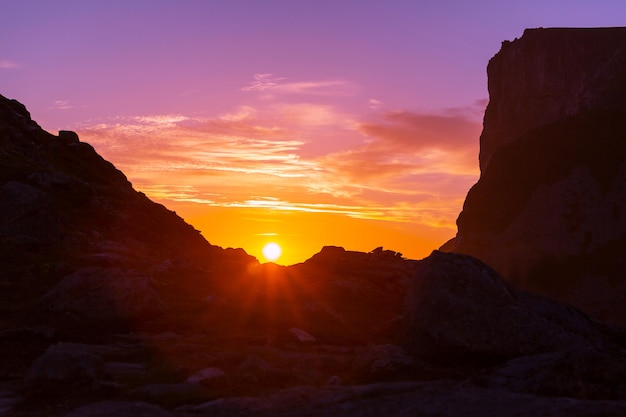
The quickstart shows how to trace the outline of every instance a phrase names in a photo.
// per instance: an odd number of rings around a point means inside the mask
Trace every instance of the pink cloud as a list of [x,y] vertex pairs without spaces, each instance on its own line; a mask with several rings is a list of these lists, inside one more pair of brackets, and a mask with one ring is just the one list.
[[355,87],[352,83],[342,80],[293,81],[287,82],[285,77],[276,77],[271,74],[254,74],[254,80],[250,84],[240,89],[243,91],[254,91],[283,94],[300,94],[324,96],[342,96],[354,94]]
[[[476,180],[479,124],[461,116],[445,115],[428,115],[406,112],[395,112],[382,115],[379,119],[361,123],[329,106],[304,103],[289,105],[283,103],[263,108],[244,106],[215,118],[200,118],[174,114],[121,118],[77,129],[82,139],[93,144],[97,150],[123,170],[136,187],[154,198],[198,203],[222,207],[254,208],[267,210],[329,213],[359,218],[418,223],[452,229],[467,189]],[[321,143],[323,137],[329,149],[321,155],[312,155],[304,148]],[[348,142],[332,140],[339,132],[351,138]]]
[[0,60],[0,69],[7,69],[7,70],[20,68],[22,66],[21,65],[14,61],[8,60]]

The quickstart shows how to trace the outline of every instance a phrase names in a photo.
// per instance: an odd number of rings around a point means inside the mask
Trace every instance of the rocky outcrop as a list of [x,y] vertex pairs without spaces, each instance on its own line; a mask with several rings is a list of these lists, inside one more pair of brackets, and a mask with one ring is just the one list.
[[[33,121],[25,107],[17,101],[0,96],[0,281],[2,285],[0,300],[2,315],[25,313],[32,324],[68,322],[66,312],[77,314],[82,321],[97,318],[118,318],[131,321],[141,317],[154,317],[164,310],[161,301],[164,292],[170,308],[182,308],[190,303],[190,293],[194,291],[194,297],[206,287],[207,277],[198,278],[198,270],[211,271],[215,274],[237,274],[258,261],[241,250],[224,250],[208,243],[201,234],[177,215],[134,189],[123,173],[101,157],[89,144],[81,141],[75,132],[62,131],[56,136],[44,131]],[[177,280],[177,292],[168,288]],[[35,304],[43,308],[38,316]],[[153,274],[159,275],[153,281],[149,279]]]
[[101,358],[89,351],[79,344],[65,343],[58,343],[47,349],[45,353],[36,360],[31,367],[26,376],[25,381],[29,386],[40,389],[63,389],[69,386],[90,385],[102,376],[104,368],[104,364]]
[[405,310],[406,332],[404,338],[406,348],[419,357],[440,363],[493,364],[513,358],[541,353],[599,346],[602,342],[602,336],[591,320],[571,307],[514,290],[492,269],[471,256],[436,251],[420,262],[406,301]]
[[89,320],[108,321],[133,321],[161,315],[165,313],[165,306],[152,286],[151,277],[141,271],[97,268],[89,268],[75,272],[66,277],[46,294],[40,302],[40,306],[43,310],[56,313],[72,313]]
[[[226,252],[210,244],[191,226],[173,212],[149,200],[145,195],[134,190],[124,174],[103,158],[88,144],[80,141],[75,131],[60,131],[58,137],[44,131],[33,121],[24,106],[16,101],[0,96],[0,237],[3,254],[12,251],[15,245],[24,244],[38,245],[40,254],[57,259],[60,255],[70,258],[88,253],[94,245],[103,240],[110,240],[128,248],[132,253],[132,261],[154,262],[160,259],[187,259],[195,262],[210,261],[216,258],[238,258],[242,262],[254,262],[253,258],[234,251]],[[20,265],[13,260],[2,256],[2,273]]]
[[489,63],[488,70],[490,100],[485,114],[480,153],[481,178],[469,192],[458,220],[458,236],[441,249],[473,255],[492,266],[510,282],[524,289],[540,292],[572,303],[592,315],[616,323],[626,323],[626,282],[624,278],[626,239],[626,109],[626,28],[599,29],[527,29],[521,38],[511,42],[504,42],[500,51]]

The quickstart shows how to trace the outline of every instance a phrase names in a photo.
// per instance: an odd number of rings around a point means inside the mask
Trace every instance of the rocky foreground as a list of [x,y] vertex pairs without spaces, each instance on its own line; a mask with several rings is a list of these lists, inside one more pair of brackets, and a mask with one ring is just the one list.
[[[329,245],[304,263],[287,267],[260,263],[242,250],[224,249],[212,245],[174,213],[134,190],[123,174],[70,131],[53,135],[42,130],[19,102],[0,97],[0,416],[173,416],[626,416],[626,329],[597,320],[571,305],[523,290],[477,258],[466,254],[435,251],[422,261],[404,259],[400,254],[379,248],[364,254]],[[494,232],[469,221],[478,210],[468,201],[453,249],[494,238]],[[611,280],[622,279],[611,252],[594,263],[611,272]],[[472,193],[492,193],[488,172]],[[498,167],[503,153],[494,152],[482,163]],[[555,267],[555,283],[567,282]],[[503,47],[512,52],[524,39]],[[612,233],[621,233],[618,221]]]

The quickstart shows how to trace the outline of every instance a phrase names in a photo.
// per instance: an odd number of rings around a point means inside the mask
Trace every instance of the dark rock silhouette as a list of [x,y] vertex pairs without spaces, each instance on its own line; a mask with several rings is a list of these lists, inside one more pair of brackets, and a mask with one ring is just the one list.
[[490,99],[485,115],[480,154],[481,176],[477,184],[468,192],[462,213],[458,216],[458,236],[441,249],[473,255],[493,267],[510,282],[522,288],[562,299],[601,319],[626,325],[626,259],[623,255],[626,249],[626,128],[626,28],[604,28],[600,29],[528,29],[520,39],[505,43],[488,65]]
[[[623,278],[619,268],[623,252],[624,166],[622,132],[622,74],[613,69],[623,61],[622,30],[529,30],[521,40],[506,44],[489,66],[491,99],[482,140],[482,178],[470,192],[459,222],[459,236],[446,247],[469,254],[435,252],[419,262],[380,247],[366,254],[328,245],[305,262],[288,267],[259,263],[241,249],[223,249],[209,244],[202,235],[173,212],[135,191],[124,175],[69,130],[55,136],[41,130],[21,103],[0,96],[0,414],[14,416],[329,416],[449,416],[626,415],[625,369],[626,331],[591,318],[570,305],[518,289],[516,284],[569,298],[585,293],[585,281],[599,288],[600,275],[612,293],[605,298],[598,290],[589,294],[615,308]],[[552,84],[554,91],[548,100],[539,95]],[[519,66],[519,89],[510,81]],[[576,289],[564,295],[563,285]]]
[[405,342],[408,349],[420,357],[437,362],[492,364],[523,356],[571,349],[575,350],[603,344],[603,336],[593,322],[583,314],[571,307],[512,289],[496,272],[478,260],[469,256],[435,251],[427,258],[421,261],[416,272],[416,278],[409,291],[405,307],[406,331]]

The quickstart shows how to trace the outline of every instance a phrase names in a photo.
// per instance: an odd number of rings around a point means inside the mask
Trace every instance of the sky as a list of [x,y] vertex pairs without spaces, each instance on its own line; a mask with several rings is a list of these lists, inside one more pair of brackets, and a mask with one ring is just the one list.
[[366,252],[380,246],[402,253],[406,258],[421,259],[453,237],[466,193],[479,177],[478,155],[482,118],[488,99],[486,68],[489,59],[499,50],[502,41],[521,37],[525,28],[625,26],[626,1],[559,1],[363,0],[303,1],[85,0],[0,0],[0,94],[24,103],[35,120],[47,131],[73,130],[126,175],[136,189],[168,207],[198,229],[210,243],[224,247],[241,247],[263,262],[262,247],[269,242],[279,243],[284,254],[276,262],[287,265],[304,261],[328,244]]

